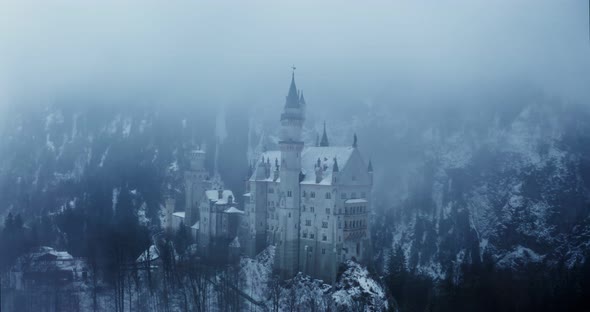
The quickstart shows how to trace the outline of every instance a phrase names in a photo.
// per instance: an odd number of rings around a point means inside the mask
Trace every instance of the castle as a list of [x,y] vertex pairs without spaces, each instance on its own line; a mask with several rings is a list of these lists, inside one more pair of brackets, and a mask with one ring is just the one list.
[[366,263],[370,255],[370,242],[368,217],[373,179],[372,163],[366,165],[358,149],[356,134],[350,146],[330,146],[325,126],[321,140],[314,146],[305,146],[302,137],[302,129],[305,119],[306,103],[302,92],[297,91],[294,73],[280,120],[281,126],[279,150],[264,152],[260,157],[248,182],[249,193],[244,195],[245,219],[248,229],[245,253],[253,257],[269,245],[276,245],[275,270],[284,278],[289,278],[300,272],[331,282],[335,280],[339,264],[350,259]]
[[185,211],[175,212],[175,200],[171,198],[166,200],[167,228],[173,230],[178,230],[181,224],[189,228],[192,240],[196,242],[200,255],[205,257],[216,258],[222,262],[229,260],[233,256],[239,255],[239,248],[238,231],[244,212],[238,209],[233,192],[220,186],[214,187],[214,183],[210,178],[204,164],[205,160],[205,152],[199,149],[190,152],[188,155],[190,166],[184,173],[185,199]]
[[270,245],[275,245],[275,270],[284,280],[301,272],[328,282],[334,282],[340,264],[350,259],[363,263],[370,260],[370,241],[368,217],[373,179],[373,172],[371,161],[367,166],[358,150],[356,134],[350,146],[330,146],[325,124],[322,138],[313,146],[305,146],[302,137],[302,129],[305,119],[306,102],[302,93],[297,90],[294,73],[281,117],[281,128],[279,150],[262,152],[247,182],[247,192],[244,196],[244,211],[237,209],[233,193],[229,190],[213,189],[204,166],[205,153],[201,151],[190,152],[190,168],[185,173],[185,212],[174,212],[174,201],[167,201],[168,228],[178,228],[180,223],[190,226],[194,239],[202,253],[216,256],[236,253],[237,248],[239,252],[253,257]]

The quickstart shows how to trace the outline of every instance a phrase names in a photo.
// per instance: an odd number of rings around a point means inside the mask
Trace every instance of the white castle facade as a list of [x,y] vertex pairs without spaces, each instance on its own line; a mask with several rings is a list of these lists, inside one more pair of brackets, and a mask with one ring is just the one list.
[[281,128],[279,150],[264,152],[259,159],[248,182],[249,192],[244,196],[245,220],[247,231],[244,252],[253,257],[269,245],[276,245],[275,270],[284,278],[291,278],[299,272],[330,282],[335,280],[340,263],[350,259],[363,263],[370,260],[370,241],[368,217],[373,179],[372,165],[365,163],[358,149],[356,135],[351,146],[330,146],[325,127],[321,141],[314,146],[305,146],[302,137],[302,129],[305,119],[306,104],[302,93],[297,90],[293,73],[291,84],[281,118]]
[[263,152],[259,158],[247,182],[247,192],[244,196],[244,211],[238,209],[234,194],[229,190],[213,186],[204,165],[205,153],[200,150],[189,152],[190,167],[185,172],[185,207],[183,212],[175,212],[175,201],[170,199],[166,201],[167,227],[175,231],[182,223],[189,229],[202,255],[217,261],[228,255],[228,259],[240,253],[253,257],[270,245],[275,245],[275,271],[284,279],[290,278],[301,272],[328,282],[334,282],[340,264],[348,260],[367,263],[370,256],[370,241],[368,217],[373,179],[373,165],[365,163],[357,146],[356,134],[351,146],[330,146],[325,126],[322,138],[313,146],[305,146],[302,137],[302,129],[305,119],[306,104],[302,93],[297,90],[293,76],[281,118],[281,128],[279,150]]

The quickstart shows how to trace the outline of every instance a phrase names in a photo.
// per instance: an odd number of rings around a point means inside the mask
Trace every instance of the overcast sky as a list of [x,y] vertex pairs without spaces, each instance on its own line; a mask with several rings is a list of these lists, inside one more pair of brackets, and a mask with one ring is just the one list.
[[282,102],[288,86],[291,65],[295,63],[299,85],[312,102],[329,102],[340,98],[367,99],[382,93],[405,88],[435,93],[443,89],[456,90],[498,81],[525,80],[539,86],[546,92],[580,101],[588,101],[590,84],[590,44],[588,24],[588,1],[578,0],[394,1],[42,1],[9,0],[0,2],[0,106],[15,105],[76,93],[138,94],[161,101],[171,101],[182,96],[201,99],[200,104],[221,104],[247,99],[260,103]]

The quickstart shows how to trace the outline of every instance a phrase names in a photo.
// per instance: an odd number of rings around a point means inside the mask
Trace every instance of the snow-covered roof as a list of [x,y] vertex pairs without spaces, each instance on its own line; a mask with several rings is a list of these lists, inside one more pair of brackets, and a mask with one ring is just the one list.
[[159,252],[156,246],[152,245],[138,257],[136,261],[138,263],[140,263],[148,261],[148,260],[153,261],[159,258]]
[[243,211],[238,209],[234,207],[231,207],[227,209],[223,212],[228,213],[237,213],[241,214],[245,213]]
[[[334,146],[318,147],[313,146],[304,148],[301,155],[302,159],[302,173],[304,174],[304,178],[301,182],[301,184],[310,184],[331,185],[332,181],[332,173],[334,162],[334,158],[336,158],[339,168],[344,168],[349,160],[352,154],[355,149],[351,146],[338,147]],[[271,170],[274,170],[275,159],[277,159],[280,165],[281,151],[267,151],[262,154],[261,159],[267,160],[268,159],[271,165]],[[322,174],[322,180],[318,183],[316,183],[316,179],[315,168],[319,158],[320,164],[324,170]],[[258,170],[262,170],[264,169],[257,165],[254,173],[251,178],[251,180],[262,181],[273,181],[273,175],[271,174],[263,179],[256,179]]]
[[194,229],[198,230],[200,226],[200,224],[198,220],[197,222],[190,227],[193,229]]
[[54,270],[82,270],[84,266],[83,260],[75,259],[72,255],[65,251],[57,251],[53,248],[44,246],[45,247],[40,247],[33,251],[18,258],[15,265],[12,270],[16,271],[39,272],[46,272]]
[[183,218],[184,220],[185,216],[185,212],[174,212],[173,215],[175,217]]
[[354,204],[363,203],[367,203],[367,200],[365,199],[347,199],[349,200],[345,200],[345,204]]
[[51,247],[43,246],[38,248],[38,249],[31,253],[32,258],[36,260],[42,260],[43,257],[47,257],[48,256],[53,258],[56,260],[73,260],[73,259],[72,255],[65,251],[57,251]]
[[229,247],[240,248],[241,245],[240,244],[238,237],[236,236],[229,245]]
[[224,190],[223,189],[221,198],[219,198],[219,191],[217,190],[207,190],[205,193],[208,200],[213,202],[219,205],[223,205],[228,203],[228,199],[231,195],[233,201],[235,201],[236,200],[231,190]]

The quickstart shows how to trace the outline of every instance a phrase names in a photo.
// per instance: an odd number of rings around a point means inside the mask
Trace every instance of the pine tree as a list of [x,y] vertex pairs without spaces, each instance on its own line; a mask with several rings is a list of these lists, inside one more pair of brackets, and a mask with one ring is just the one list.
[[406,265],[406,261],[404,253],[400,245],[398,245],[390,251],[389,259],[387,268],[388,268],[387,282],[390,290],[394,298],[397,298],[399,304],[401,307],[404,294],[404,288],[406,280],[407,274]]

